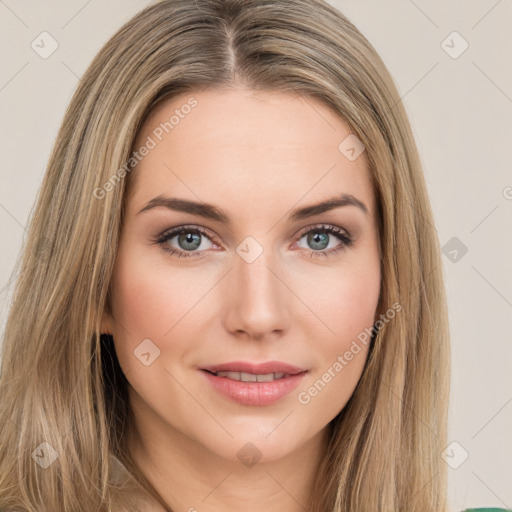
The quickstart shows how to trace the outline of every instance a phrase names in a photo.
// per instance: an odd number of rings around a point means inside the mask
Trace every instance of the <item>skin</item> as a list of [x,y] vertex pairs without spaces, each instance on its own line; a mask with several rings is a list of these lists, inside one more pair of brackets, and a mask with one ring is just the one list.
[[[313,385],[348,349],[359,333],[375,323],[381,281],[375,199],[364,151],[354,162],[346,158],[337,147],[351,133],[346,122],[318,100],[274,91],[257,92],[241,88],[182,94],[158,106],[145,121],[134,147],[140,148],[158,125],[194,96],[198,103],[136,167],[134,187],[126,201],[126,212],[113,277],[113,314],[103,316],[103,332],[112,333],[119,362],[129,382],[130,401],[135,420],[129,432],[130,452],[166,502],[176,511],[239,511],[250,502],[252,512],[303,512],[317,466],[325,450],[328,424],[343,408],[353,393],[365,365],[369,346],[364,347],[306,406],[298,401],[298,394]],[[240,360],[258,362],[274,360],[287,362],[309,370],[298,388],[272,406],[247,406],[229,400],[211,387],[199,369],[207,365]],[[151,199],[159,195],[206,202],[221,208],[231,218],[232,226],[191,214],[158,207],[138,213]],[[177,235],[162,246],[154,242],[165,230],[184,225],[204,227],[212,238],[201,236],[200,257],[178,257],[163,250],[165,246],[186,252]],[[343,193],[352,194],[367,206],[368,214],[351,204],[298,221],[286,220],[293,209],[327,200]],[[329,247],[308,244],[307,230],[321,223],[348,230],[354,243],[331,255],[310,255],[340,246],[341,240],[329,233]],[[264,250],[251,264],[238,255],[235,249],[250,235]],[[133,353],[144,339],[150,339],[161,354],[147,367]],[[262,458],[249,469],[236,456],[248,441],[257,447]]]

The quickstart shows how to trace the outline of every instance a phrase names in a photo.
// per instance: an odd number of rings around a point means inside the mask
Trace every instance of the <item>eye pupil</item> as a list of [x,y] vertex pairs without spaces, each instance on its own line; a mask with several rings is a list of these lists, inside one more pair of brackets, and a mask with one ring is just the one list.
[[[201,235],[195,233],[188,232],[184,233],[180,233],[178,237],[178,242],[181,248],[185,250],[189,251],[197,249],[200,245],[201,239]],[[191,246],[187,245],[191,243]]]
[[[326,248],[328,244],[329,239],[329,235],[326,233],[312,232],[308,234],[308,243],[313,245],[315,249],[322,250]],[[321,247],[315,246],[315,245],[319,243]]]

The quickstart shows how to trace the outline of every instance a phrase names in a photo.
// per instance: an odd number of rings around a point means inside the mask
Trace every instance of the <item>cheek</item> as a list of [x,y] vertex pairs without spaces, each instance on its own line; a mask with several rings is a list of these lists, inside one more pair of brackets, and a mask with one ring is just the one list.
[[192,335],[201,330],[201,319],[205,314],[204,308],[208,308],[208,291],[216,284],[211,273],[195,271],[188,269],[172,269],[163,257],[157,264],[152,258],[148,258],[147,248],[139,250],[133,246],[128,249],[120,249],[112,282],[114,323],[113,332],[117,356],[125,374],[137,373],[145,370],[134,355],[138,348],[144,340],[149,339],[159,350],[156,366],[163,365],[170,368],[175,360],[186,358],[187,354],[194,350],[196,343],[202,337]]
[[315,316],[311,318],[318,335],[321,334],[326,352],[330,353],[334,350],[341,350],[367,328],[371,328],[375,320],[375,315],[380,293],[380,269],[377,258],[354,258],[360,261],[347,260],[335,270],[331,268],[308,273],[307,277],[300,278],[302,285],[298,291],[301,297],[306,298],[305,303]]
[[125,373],[131,372],[134,368],[140,369],[138,362],[133,356],[135,351],[144,340],[149,339],[162,351],[162,342],[167,332],[171,337],[173,327],[185,314],[182,295],[179,290],[180,284],[174,279],[170,279],[166,272],[154,265],[149,264],[136,250],[124,251],[120,250],[112,282],[113,291],[114,335],[117,355]]
[[131,249],[126,251],[120,250],[120,256],[113,280],[113,306],[115,319],[120,328],[128,332],[131,338],[149,338],[162,339],[186,314],[204,291],[198,290],[198,279],[189,273],[176,271],[171,272],[168,265],[162,264],[156,264],[144,252]]
[[[354,272],[329,282],[328,293],[309,295],[310,302],[327,327],[323,328],[325,335],[313,337],[317,342],[314,351],[316,364],[310,377],[300,389],[297,398],[303,408],[303,414],[311,418],[315,418],[315,425],[324,425],[331,420],[343,409],[353,393],[364,369],[370,345],[371,336],[380,289],[380,274],[367,268],[367,273],[358,274]],[[318,326],[313,330],[318,332]]]
[[356,337],[359,332],[373,324],[380,290],[380,285],[378,277],[372,277],[369,272],[367,275],[354,275],[348,276],[335,286],[330,300],[326,300],[324,305],[332,324],[332,330],[344,339]]
[[[322,319],[329,328],[328,334],[323,338],[318,355],[321,361],[317,370],[322,373],[328,370],[335,371],[338,376],[332,389],[336,388],[350,393],[357,383],[365,363],[371,337],[371,328],[374,318],[378,295],[374,285],[363,286],[357,279],[349,282],[345,280],[343,284],[334,289],[333,296],[323,302],[323,312]],[[334,363],[341,361],[342,367],[333,368]],[[339,397],[343,400],[348,397]]]
[[[171,313],[177,304],[173,303],[173,298],[169,290],[162,281],[157,279],[155,273],[139,267],[128,263],[119,268],[114,283],[113,306],[116,324],[120,330],[130,334],[131,338],[146,338],[157,333],[161,334],[165,328],[170,329]],[[165,309],[161,306],[165,303]]]
[[336,272],[320,273],[308,277],[308,283],[315,283],[315,287],[309,287],[309,293],[305,295],[306,289],[301,290],[302,295],[308,297],[308,305],[319,318],[312,319],[310,337],[318,342],[314,348],[315,364],[313,373],[302,389],[303,395],[299,395],[299,403],[311,405],[322,421],[329,421],[343,408],[355,389],[365,365],[370,345],[371,335],[380,293],[381,279],[379,260],[376,252],[367,251],[346,259]]

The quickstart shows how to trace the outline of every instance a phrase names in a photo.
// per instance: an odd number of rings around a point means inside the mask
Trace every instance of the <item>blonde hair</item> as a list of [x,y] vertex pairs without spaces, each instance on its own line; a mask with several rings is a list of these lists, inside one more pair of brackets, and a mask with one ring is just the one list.
[[[0,383],[0,507],[42,511],[109,510],[114,504],[114,487],[109,478],[111,453],[122,461],[143,489],[164,503],[130,458],[123,434],[131,420],[126,383],[109,338],[99,334],[102,312],[111,310],[109,287],[122,223],[127,187],[135,175],[126,168],[136,136],[147,115],[159,102],[184,92],[242,86],[262,90],[278,90],[317,98],[341,116],[364,145],[378,207],[382,280],[378,314],[398,301],[402,311],[377,331],[361,378],[348,404],[330,424],[329,448],[319,467],[307,510],[339,512],[406,512],[445,511],[446,471],[440,455],[445,446],[449,377],[449,333],[440,252],[422,169],[406,114],[392,78],[370,43],[340,12],[322,0],[164,0],[147,7],[125,24],[103,47],[84,74],[66,112],[53,149],[31,221],[5,331]],[[46,470],[34,462],[33,453],[45,441],[59,456]]]

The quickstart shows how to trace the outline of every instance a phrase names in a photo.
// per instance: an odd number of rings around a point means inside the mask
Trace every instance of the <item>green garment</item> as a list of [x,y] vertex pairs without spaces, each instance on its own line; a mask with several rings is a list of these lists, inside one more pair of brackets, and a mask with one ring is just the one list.
[[463,511],[461,512],[512,512],[512,511],[506,509],[500,508],[476,508],[472,509],[466,509]]

